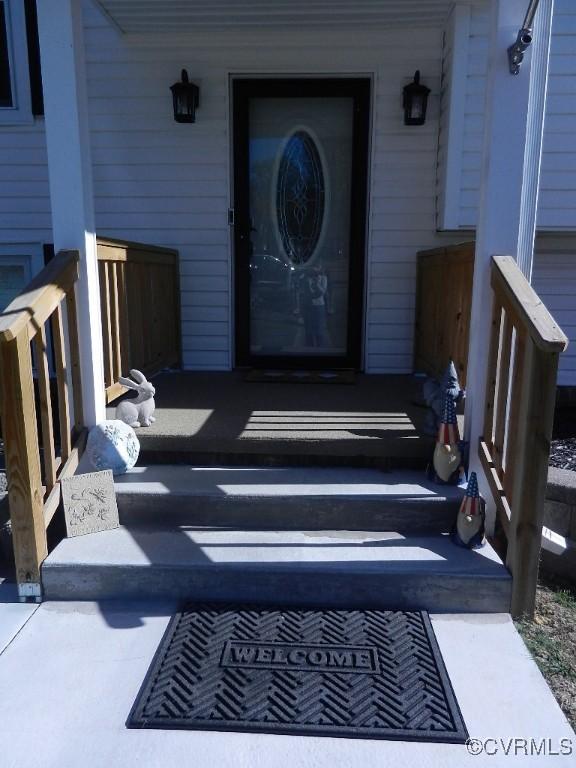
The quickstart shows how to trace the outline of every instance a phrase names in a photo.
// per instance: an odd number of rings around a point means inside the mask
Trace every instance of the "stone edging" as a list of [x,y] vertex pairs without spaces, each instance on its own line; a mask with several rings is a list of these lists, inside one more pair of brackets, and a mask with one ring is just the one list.
[[544,523],[542,546],[542,563],[548,571],[564,576],[572,580],[576,580],[576,542],[573,537],[576,529],[576,471],[566,470],[549,467],[545,504]]
[[553,467],[549,467],[546,498],[552,500],[557,501],[576,506],[576,471],[560,469]]

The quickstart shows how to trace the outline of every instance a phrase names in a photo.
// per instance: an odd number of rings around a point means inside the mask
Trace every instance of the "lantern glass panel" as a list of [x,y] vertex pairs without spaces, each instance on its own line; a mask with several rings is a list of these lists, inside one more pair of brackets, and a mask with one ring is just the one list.
[[412,96],[411,102],[410,115],[411,119],[421,119],[424,115],[424,100],[421,94],[416,94]]
[[185,70],[182,71],[182,81],[174,84],[171,88],[173,99],[174,118],[176,122],[183,122],[188,123],[195,122],[195,112],[198,106],[199,100],[199,89],[195,84],[189,82],[187,74]]

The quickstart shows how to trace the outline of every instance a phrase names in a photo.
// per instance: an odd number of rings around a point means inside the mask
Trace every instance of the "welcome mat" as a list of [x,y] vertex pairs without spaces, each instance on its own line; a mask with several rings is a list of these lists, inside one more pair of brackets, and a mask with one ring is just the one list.
[[252,369],[245,374],[245,381],[251,383],[312,383],[335,384],[354,384],[356,379],[355,371],[349,370],[298,370]]
[[444,666],[428,615],[421,612],[362,610],[310,610],[194,604],[172,618],[127,721],[128,728],[216,730],[463,743],[468,735]]

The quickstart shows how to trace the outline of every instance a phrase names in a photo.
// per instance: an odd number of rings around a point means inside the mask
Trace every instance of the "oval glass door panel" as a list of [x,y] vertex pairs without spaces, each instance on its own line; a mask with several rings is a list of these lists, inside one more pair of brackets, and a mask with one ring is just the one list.
[[254,357],[274,358],[307,357],[339,357],[347,351],[349,310],[351,178],[353,142],[353,99],[349,97],[253,97],[249,104],[249,211],[250,219],[249,268],[250,313],[249,324],[249,352]]
[[318,244],[324,218],[324,176],[320,154],[313,137],[305,130],[297,130],[288,140],[281,156],[278,173],[277,186],[277,224],[285,254],[293,265],[305,266],[312,257]]

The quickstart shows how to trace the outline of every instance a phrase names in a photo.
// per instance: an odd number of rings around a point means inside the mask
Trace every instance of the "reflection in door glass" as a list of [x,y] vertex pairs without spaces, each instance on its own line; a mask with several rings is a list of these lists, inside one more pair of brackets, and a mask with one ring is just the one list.
[[250,104],[250,140],[249,144],[251,241],[250,247],[250,346],[252,354],[270,356],[332,356],[345,354],[347,347],[349,260],[353,111],[353,98],[310,98],[254,98]]

